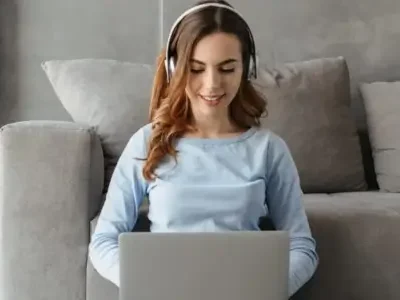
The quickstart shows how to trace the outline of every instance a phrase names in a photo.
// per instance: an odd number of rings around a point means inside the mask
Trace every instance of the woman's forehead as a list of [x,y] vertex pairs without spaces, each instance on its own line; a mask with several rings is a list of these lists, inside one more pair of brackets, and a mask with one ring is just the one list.
[[231,34],[223,33],[215,33],[206,36],[199,41],[196,45],[193,50],[192,59],[198,62],[208,63],[215,64],[219,64],[222,62],[230,60],[240,60],[241,56],[241,47],[239,39],[235,35]]

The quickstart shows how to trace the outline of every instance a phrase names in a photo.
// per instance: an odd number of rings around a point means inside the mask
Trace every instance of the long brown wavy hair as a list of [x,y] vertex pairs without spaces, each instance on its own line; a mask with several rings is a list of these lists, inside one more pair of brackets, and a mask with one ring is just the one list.
[[[260,118],[266,111],[266,100],[255,89],[246,78],[247,71],[246,67],[249,61],[249,49],[250,41],[246,27],[242,20],[234,13],[223,8],[209,7],[186,16],[178,26],[174,36],[171,40],[170,48],[176,60],[176,70],[168,83],[164,62],[165,58],[165,49],[163,49],[157,59],[156,72],[153,83],[149,113],[149,117],[152,124],[152,133],[149,141],[147,158],[143,167],[143,177],[148,180],[154,179],[156,167],[167,154],[176,158],[177,151],[174,147],[175,140],[181,137],[186,133],[195,129],[191,117],[191,107],[186,95],[185,88],[188,80],[189,62],[196,43],[205,36],[217,32],[223,32],[236,35],[241,42],[243,63],[243,78],[237,94],[232,101],[229,108],[232,120],[238,126],[244,129],[260,125]],[[196,5],[204,3],[221,3],[229,5],[226,1],[217,1],[200,1]]]

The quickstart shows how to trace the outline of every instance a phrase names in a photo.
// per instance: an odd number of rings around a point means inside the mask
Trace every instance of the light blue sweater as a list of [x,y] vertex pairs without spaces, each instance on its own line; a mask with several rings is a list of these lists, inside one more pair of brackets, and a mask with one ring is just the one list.
[[291,237],[289,283],[289,292],[290,296],[309,280],[317,268],[318,260],[315,241],[312,237],[302,201],[302,191],[300,187],[298,173],[286,143],[277,135],[266,129],[253,128],[236,137],[217,139],[183,138],[177,141],[178,163],[172,158],[165,158],[156,171],[159,178],[149,182],[142,177],[142,167],[144,162],[134,158],[145,158],[147,142],[152,129],[149,123],[136,132],[129,141],[118,162],[110,183],[108,193],[89,247],[89,256],[96,270],[105,278],[119,286],[119,265],[118,234],[133,230],[138,215],[138,211],[144,197],[148,196],[150,204],[149,211],[152,232],[258,230],[260,217],[268,215],[277,229],[289,231]]

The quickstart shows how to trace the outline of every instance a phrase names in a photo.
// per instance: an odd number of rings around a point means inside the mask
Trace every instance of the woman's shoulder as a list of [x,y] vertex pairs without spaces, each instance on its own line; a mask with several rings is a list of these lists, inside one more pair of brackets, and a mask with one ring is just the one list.
[[258,127],[257,130],[256,138],[263,141],[267,144],[268,149],[273,149],[280,148],[282,149],[287,147],[286,141],[284,139],[280,134],[271,129],[267,127]]
[[280,174],[293,174],[293,172],[296,172],[296,168],[289,144],[287,142],[283,136],[276,132],[270,129],[266,128],[260,128],[258,134],[265,139],[266,143],[266,151],[267,169],[277,171],[282,173]]
[[269,164],[273,164],[280,161],[282,159],[291,159],[292,154],[289,146],[284,137],[275,131],[269,128],[258,128],[257,132],[256,137],[261,144],[264,150],[263,150],[266,155]]
[[153,124],[149,123],[142,126],[133,133],[130,137],[126,146],[129,150],[129,152],[134,153],[138,153],[145,154],[147,151],[147,147],[152,131],[152,125]]
[[136,130],[132,135],[130,138],[130,140],[135,139],[146,140],[150,138],[153,129],[152,124],[153,123],[148,123],[144,125],[143,125]]
[[153,130],[153,126],[152,123],[147,123],[138,129],[136,133],[137,134],[141,135],[144,138],[148,140]]

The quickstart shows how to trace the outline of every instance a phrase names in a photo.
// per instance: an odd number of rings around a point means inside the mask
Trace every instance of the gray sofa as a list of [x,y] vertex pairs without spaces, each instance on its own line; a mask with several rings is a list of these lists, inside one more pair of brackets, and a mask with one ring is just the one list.
[[[107,150],[101,137],[101,131],[95,131],[94,127],[76,122],[54,121],[23,121],[4,125],[0,131],[0,214],[1,218],[0,255],[0,290],[1,300],[27,299],[116,299],[118,293],[117,288],[99,276],[87,258],[90,233],[96,225],[96,219],[102,203],[106,176]],[[313,233],[317,241],[320,264],[316,274],[292,299],[400,299],[400,262],[398,258],[400,247],[398,232],[400,228],[400,193],[383,191],[377,187],[377,177],[372,177],[369,189],[350,192],[305,193],[304,200]],[[133,230],[146,231],[150,228],[146,216],[147,208],[143,205],[141,216]],[[367,147],[364,151],[363,162],[368,174],[374,174],[374,167],[368,154],[372,150]],[[261,224],[263,230],[274,230],[273,226],[266,217]]]
[[[161,31],[167,30],[183,7],[187,7],[188,0],[144,1],[139,4],[128,1],[118,2],[113,7],[97,2],[63,2],[40,0],[33,5],[25,1],[3,1],[0,13],[2,43],[0,79],[1,112],[0,149],[0,300],[37,300],[41,299],[82,300],[117,299],[118,289],[99,276],[88,259],[88,246],[115,162],[128,136],[146,120],[151,74],[150,66],[164,37],[153,24],[145,21],[162,12]],[[398,55],[400,30],[397,20],[400,7],[396,1],[370,2],[352,0],[340,7],[335,0],[297,1],[289,6],[283,2],[260,0],[248,4],[240,0],[231,1],[249,20],[266,67],[290,61],[297,63],[278,68],[278,77],[265,68],[260,89],[268,95],[271,112],[265,124],[281,134],[289,143],[299,168],[305,192],[304,200],[312,231],[317,241],[320,264],[315,275],[292,299],[298,300],[351,300],[400,299],[400,151],[400,124],[399,83],[389,83],[400,79],[400,60]],[[149,225],[145,204],[134,230],[147,232]],[[141,63],[137,65],[113,61],[72,60],[77,57],[109,57]],[[339,56],[346,56],[347,65],[337,59],[310,63],[306,59]],[[107,110],[110,99],[122,101],[119,109]],[[125,82],[123,91],[105,89],[116,82]],[[273,226],[266,217],[260,222],[263,230],[274,230]],[[296,88],[297,78],[306,78],[306,89]],[[88,25],[87,11],[91,12],[92,25]],[[17,15],[20,24],[17,31],[14,21]],[[117,15],[121,22],[108,22]],[[61,56],[65,61],[48,61]],[[137,21],[142,20],[144,25],[138,28]],[[59,32],[63,32],[63,39],[57,39]],[[130,99],[137,99],[132,109]],[[101,85],[92,78],[101,78]],[[129,112],[129,122],[123,112]]]

